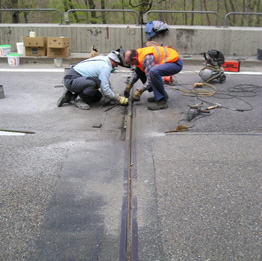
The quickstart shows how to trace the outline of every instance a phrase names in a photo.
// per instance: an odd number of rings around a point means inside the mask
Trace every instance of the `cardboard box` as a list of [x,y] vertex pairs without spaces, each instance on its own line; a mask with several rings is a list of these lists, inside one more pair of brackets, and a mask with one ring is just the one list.
[[224,68],[224,71],[239,72],[240,70],[240,62],[238,61],[225,61],[223,65],[222,63],[222,67]]
[[47,51],[47,57],[52,58],[68,58],[66,57],[70,56],[70,49],[69,47],[61,48],[49,48],[48,46]]
[[31,37],[25,36],[27,37],[23,37],[24,46],[27,47],[46,47],[47,43],[47,37]]
[[70,38],[64,37],[48,37],[47,40],[47,47],[50,48],[63,48],[70,47]]
[[47,51],[46,47],[25,47],[25,55],[28,56],[46,56],[46,51]]

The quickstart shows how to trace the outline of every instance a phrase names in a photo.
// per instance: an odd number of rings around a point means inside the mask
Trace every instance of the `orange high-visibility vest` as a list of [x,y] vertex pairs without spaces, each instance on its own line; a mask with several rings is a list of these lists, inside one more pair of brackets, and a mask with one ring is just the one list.
[[159,64],[167,63],[171,63],[177,61],[179,57],[179,55],[177,51],[168,46],[163,47],[161,46],[152,46],[148,47],[140,48],[136,50],[138,54],[138,65],[135,66],[139,68],[143,71],[144,71],[142,67],[142,63],[146,55],[151,54],[155,55],[154,56],[154,65]]

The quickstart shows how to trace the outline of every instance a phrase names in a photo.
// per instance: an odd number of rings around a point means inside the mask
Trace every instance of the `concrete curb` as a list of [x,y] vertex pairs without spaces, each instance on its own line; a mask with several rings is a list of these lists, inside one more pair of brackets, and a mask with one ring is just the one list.
[[[231,60],[235,61],[237,60],[241,62],[241,65],[248,67],[253,66],[262,66],[262,60],[258,60],[256,56],[237,56],[231,55],[233,56],[225,56],[225,59],[229,61]],[[54,63],[54,58],[50,58],[46,56],[20,56],[20,64],[50,64]],[[90,54],[91,53],[73,53],[67,58],[63,58],[63,63],[66,64],[70,65],[71,64],[75,64],[85,59],[89,58]],[[203,56],[204,55],[185,55],[181,54],[181,56],[185,65],[197,65],[202,64],[205,60]],[[5,56],[1,56],[0,59],[0,63],[7,63],[7,57]]]

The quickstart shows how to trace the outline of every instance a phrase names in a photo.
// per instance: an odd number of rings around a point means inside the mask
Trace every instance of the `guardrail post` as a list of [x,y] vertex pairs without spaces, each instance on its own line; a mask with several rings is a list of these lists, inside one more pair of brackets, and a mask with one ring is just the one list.
[[144,24],[148,23],[148,14],[146,13],[144,14],[143,15],[143,22]]
[[64,12],[64,18],[65,24],[70,24],[69,20],[69,16],[68,12]]
[[228,16],[233,14],[234,15],[240,15],[238,14],[247,15],[262,15],[262,13],[260,12],[230,12],[226,14],[224,18],[224,27],[228,27],[227,24],[227,20]]

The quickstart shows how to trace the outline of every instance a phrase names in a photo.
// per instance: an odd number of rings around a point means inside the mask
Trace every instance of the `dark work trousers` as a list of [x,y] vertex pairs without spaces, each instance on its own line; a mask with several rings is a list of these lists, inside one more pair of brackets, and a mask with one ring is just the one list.
[[[149,88],[149,91],[153,90],[155,99],[157,101],[166,97],[167,95],[164,87],[164,83],[162,77],[165,76],[170,76],[178,73],[182,70],[183,66],[183,63],[180,57],[176,62],[172,63],[157,64],[151,68],[150,73],[151,87],[153,88],[150,90]],[[146,74],[137,67],[136,67],[135,71],[139,77],[142,82],[145,83],[147,79]]]
[[100,88],[100,80],[96,77],[88,77],[82,76],[78,73],[72,67],[69,71],[64,78],[64,84],[66,88],[70,91],[74,93],[84,100],[87,103],[97,102],[102,98],[102,94],[101,93],[98,89]]

